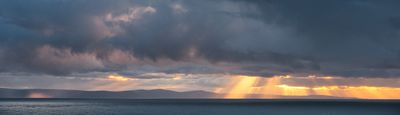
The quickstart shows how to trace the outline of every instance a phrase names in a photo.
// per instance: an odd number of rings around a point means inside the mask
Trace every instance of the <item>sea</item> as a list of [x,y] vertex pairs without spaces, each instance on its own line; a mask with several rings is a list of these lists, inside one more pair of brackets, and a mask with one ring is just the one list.
[[339,100],[291,99],[215,99],[0,99],[0,115],[400,115],[400,101],[398,100],[343,100]]

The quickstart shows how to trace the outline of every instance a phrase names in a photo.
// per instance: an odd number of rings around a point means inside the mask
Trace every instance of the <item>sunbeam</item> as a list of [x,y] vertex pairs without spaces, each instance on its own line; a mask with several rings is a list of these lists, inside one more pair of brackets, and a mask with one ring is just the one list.
[[[320,86],[311,87],[307,86],[296,86],[285,84],[284,80],[290,80],[295,83],[297,78],[288,76],[277,76],[268,78],[253,76],[233,76],[230,83],[223,88],[219,88],[218,91],[220,93],[226,93],[225,98],[269,98],[288,97],[295,96],[293,97],[322,96],[327,96],[345,98],[371,99],[396,99],[400,98],[400,88],[391,87],[371,86],[358,86],[342,85]],[[329,82],[333,82],[334,77],[303,77],[300,79],[305,80],[313,81],[316,79],[321,79]],[[341,78],[342,80],[346,80],[346,78]]]

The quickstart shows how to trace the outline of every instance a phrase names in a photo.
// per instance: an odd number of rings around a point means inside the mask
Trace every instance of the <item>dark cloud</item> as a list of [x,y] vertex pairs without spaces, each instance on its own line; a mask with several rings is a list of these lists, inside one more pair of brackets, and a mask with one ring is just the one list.
[[291,25],[298,34],[297,39],[301,39],[312,48],[306,48],[298,47],[304,51],[299,55],[305,55],[313,58],[319,63],[320,69],[318,73],[343,76],[398,76],[398,63],[400,47],[396,44],[399,42],[399,31],[396,25],[396,21],[399,2],[395,1],[359,1],[355,0],[323,1],[308,0],[304,1],[284,1],[245,1],[258,5],[262,12],[268,12],[275,11],[279,13],[268,13],[258,16],[259,19],[269,22],[275,18],[276,23],[283,25]]
[[308,0],[304,1],[274,0],[258,0],[248,1],[238,0],[210,1],[206,0],[198,1],[181,1],[177,0],[161,1],[137,1],[133,0],[113,1],[75,1],[51,0],[25,1],[0,1],[0,71],[7,72],[26,72],[65,75],[73,73],[104,72],[118,72],[122,74],[142,74],[148,72],[183,73],[225,73],[267,76],[291,74],[308,75],[306,74],[367,77],[391,77],[400,75],[400,46],[396,43],[400,43],[399,8],[400,3],[396,1],[372,1],[346,0],[326,1]]

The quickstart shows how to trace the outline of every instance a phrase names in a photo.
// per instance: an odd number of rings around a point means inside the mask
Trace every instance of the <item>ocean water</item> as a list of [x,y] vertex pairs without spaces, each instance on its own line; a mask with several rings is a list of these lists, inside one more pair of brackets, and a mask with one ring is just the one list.
[[0,99],[0,115],[400,115],[400,101],[359,100],[240,100],[196,99],[146,99],[142,100],[128,99]]

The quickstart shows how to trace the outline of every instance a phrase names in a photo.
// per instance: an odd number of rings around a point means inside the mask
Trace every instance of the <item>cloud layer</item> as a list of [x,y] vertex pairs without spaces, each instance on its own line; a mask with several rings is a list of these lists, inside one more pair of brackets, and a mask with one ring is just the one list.
[[400,16],[398,12],[400,3],[396,1],[370,1],[350,0],[324,1],[309,0],[303,1],[269,0],[255,0],[251,1],[233,0],[214,1],[210,0],[194,1],[183,1],[177,0],[155,1],[128,0],[112,1],[103,0],[97,1],[71,1],[55,0],[25,1],[0,1],[0,72],[20,72],[36,74],[63,75],[69,75],[77,73],[112,72],[124,75],[133,76],[149,73],[163,73],[234,74],[268,76],[292,74],[297,76],[318,75],[325,75],[347,77],[395,77],[400,75],[400,45]]

